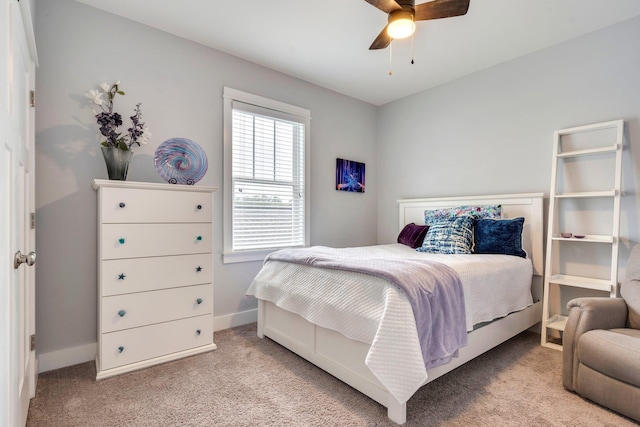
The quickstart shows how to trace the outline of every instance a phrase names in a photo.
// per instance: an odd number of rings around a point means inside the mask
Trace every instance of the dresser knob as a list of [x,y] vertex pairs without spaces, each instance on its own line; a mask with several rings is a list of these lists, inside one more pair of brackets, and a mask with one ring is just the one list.
[[119,205],[120,208],[124,208],[126,206],[124,202],[120,202]]
[[121,310],[117,313],[120,317],[124,317],[126,315],[126,311],[125,310]]
[[202,303],[204,301],[200,298],[199,299],[198,297],[196,301],[198,305]]
[[201,235],[198,235],[196,238],[196,240],[201,241],[203,239]]
[[202,271],[202,267],[201,266],[197,266],[199,267],[196,267],[196,272],[200,272]]
[[118,276],[118,280],[124,280],[126,276],[124,273],[120,273]]
[[202,205],[198,204],[197,207],[198,210],[201,210],[202,209]]
[[200,336],[199,335],[201,334],[201,330],[199,329],[196,330],[196,335]]
[[118,240],[120,244],[124,244],[125,243],[125,239],[123,238],[121,238]]
[[125,347],[122,346],[118,347],[119,354],[120,353],[122,353],[124,349],[124,348]]

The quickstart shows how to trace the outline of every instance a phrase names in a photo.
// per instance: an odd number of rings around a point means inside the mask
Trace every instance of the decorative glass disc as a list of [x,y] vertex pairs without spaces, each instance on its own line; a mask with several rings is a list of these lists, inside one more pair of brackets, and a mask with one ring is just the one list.
[[155,152],[154,161],[156,170],[163,179],[172,184],[182,184],[193,185],[203,178],[208,168],[208,161],[205,153],[201,147],[193,141],[183,138],[172,138],[165,141],[159,146]]

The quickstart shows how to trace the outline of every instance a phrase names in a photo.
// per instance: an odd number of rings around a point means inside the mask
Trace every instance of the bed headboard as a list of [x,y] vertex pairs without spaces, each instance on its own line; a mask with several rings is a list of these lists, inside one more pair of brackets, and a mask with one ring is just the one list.
[[528,193],[526,194],[516,194],[438,198],[406,199],[398,200],[399,208],[399,231],[408,223],[424,224],[424,211],[428,210],[454,207],[464,205],[487,205],[498,204],[502,205],[502,218],[508,218],[525,217],[523,232],[523,247],[532,261],[534,274],[541,277],[543,269],[543,193]]

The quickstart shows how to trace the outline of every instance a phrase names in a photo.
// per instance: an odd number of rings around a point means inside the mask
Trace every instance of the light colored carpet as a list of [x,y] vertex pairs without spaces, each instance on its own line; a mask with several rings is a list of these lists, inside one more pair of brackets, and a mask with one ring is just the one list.
[[[36,395],[31,403],[27,425],[53,427],[94,426],[389,426],[385,408],[270,340],[256,338],[256,325],[252,324],[215,333],[215,340],[219,350],[96,382],[94,364],[90,362],[40,374]],[[635,423],[565,390],[561,384],[561,353],[539,346],[539,334],[524,333],[420,389],[408,403],[407,426],[631,426]]]

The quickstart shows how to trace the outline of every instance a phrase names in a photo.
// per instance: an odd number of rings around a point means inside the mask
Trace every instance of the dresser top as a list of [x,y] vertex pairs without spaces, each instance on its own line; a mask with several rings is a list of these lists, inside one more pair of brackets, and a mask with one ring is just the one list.
[[216,187],[187,185],[144,182],[126,181],[95,179],[93,182],[92,187],[95,191],[102,187],[117,188],[142,189],[159,190],[183,191],[192,192],[206,192],[213,193],[219,189]]

